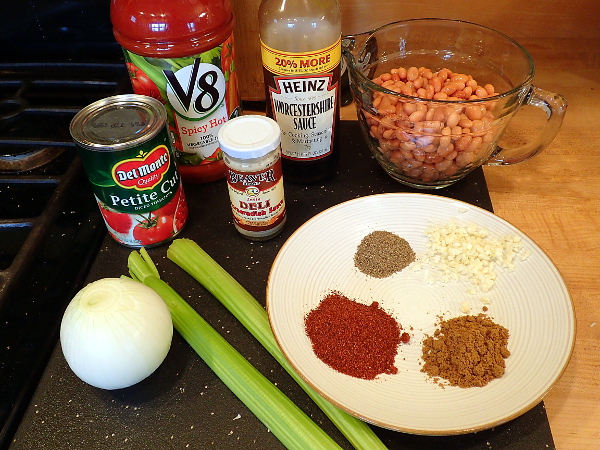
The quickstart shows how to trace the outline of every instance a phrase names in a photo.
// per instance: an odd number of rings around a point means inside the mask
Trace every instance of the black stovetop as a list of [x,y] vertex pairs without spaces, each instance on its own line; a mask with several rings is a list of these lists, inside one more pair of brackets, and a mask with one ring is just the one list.
[[106,231],[68,129],[71,118],[85,105],[107,96],[131,91],[120,48],[112,37],[109,19],[109,2],[101,0],[66,1],[44,0],[24,2],[7,0],[0,4],[3,22],[0,32],[0,42],[5,50],[0,57],[0,448],[5,448],[19,424],[57,340],[58,325],[66,304],[83,284]]
[[0,219],[0,377],[0,443],[14,432],[56,341],[58,324],[67,302],[82,284],[105,233],[105,228],[77,153],[68,131],[69,122],[77,111],[91,102],[128,89],[128,80],[123,64],[70,63],[0,63]]

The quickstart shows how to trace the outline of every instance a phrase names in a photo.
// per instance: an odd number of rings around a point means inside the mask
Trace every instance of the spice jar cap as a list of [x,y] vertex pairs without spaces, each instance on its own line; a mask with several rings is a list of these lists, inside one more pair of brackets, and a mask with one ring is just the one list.
[[237,117],[226,122],[219,130],[218,137],[221,150],[231,157],[243,159],[258,158],[268,154],[279,146],[281,138],[281,133],[279,125],[274,120],[264,116],[254,115],[245,115]]

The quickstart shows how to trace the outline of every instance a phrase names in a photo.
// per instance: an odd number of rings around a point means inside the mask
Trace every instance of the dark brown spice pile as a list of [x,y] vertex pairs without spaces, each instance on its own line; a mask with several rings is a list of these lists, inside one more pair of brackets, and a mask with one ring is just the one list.
[[393,233],[386,231],[374,231],[364,237],[358,246],[354,258],[355,267],[365,274],[377,278],[385,278],[397,272],[402,270],[415,260],[415,253],[408,242],[403,238]]
[[423,342],[422,357],[425,363],[421,370],[438,382],[443,378],[450,385],[464,388],[484,386],[494,379],[502,376],[505,371],[505,359],[511,354],[507,348],[509,333],[506,328],[495,323],[483,313],[476,316],[468,315],[441,321],[433,336],[427,336]]
[[312,343],[313,350],[318,358],[337,371],[354,377],[371,380],[381,373],[392,374],[398,373],[394,364],[399,344],[408,342],[410,338],[408,333],[402,333],[402,328],[392,316],[379,307],[377,302],[365,305],[349,299],[340,293],[333,292],[326,296],[305,318],[305,330]]

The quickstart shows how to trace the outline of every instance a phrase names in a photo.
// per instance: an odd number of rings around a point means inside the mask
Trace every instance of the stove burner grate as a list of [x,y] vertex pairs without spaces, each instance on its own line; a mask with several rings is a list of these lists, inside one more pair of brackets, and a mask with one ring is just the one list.
[[23,173],[43,166],[62,154],[65,148],[75,147],[68,133],[69,122],[76,112],[93,101],[129,89],[129,82],[122,64],[70,63],[23,64],[13,63],[0,63],[0,173]]
[[74,144],[69,135],[69,125],[72,118],[80,109],[101,98],[132,92],[124,63],[0,63],[0,341],[0,448],[10,441],[28,404],[58,338],[60,320],[68,302],[82,285],[106,231]]

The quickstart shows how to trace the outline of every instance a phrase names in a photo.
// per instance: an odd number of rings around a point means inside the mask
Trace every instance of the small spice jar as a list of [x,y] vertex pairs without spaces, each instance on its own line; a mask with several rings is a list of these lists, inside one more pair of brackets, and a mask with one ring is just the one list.
[[227,181],[235,228],[246,238],[259,241],[270,239],[280,233],[286,220],[286,213],[281,163],[280,128],[275,121],[267,117],[255,115],[238,116],[225,123],[219,131],[218,137],[227,171]]

